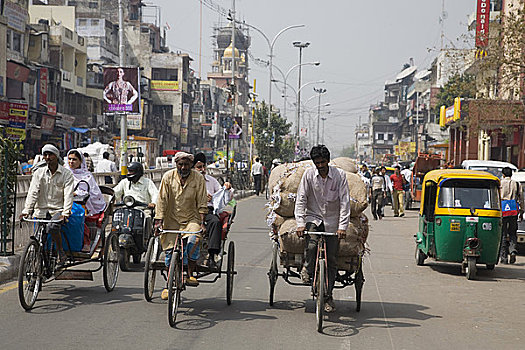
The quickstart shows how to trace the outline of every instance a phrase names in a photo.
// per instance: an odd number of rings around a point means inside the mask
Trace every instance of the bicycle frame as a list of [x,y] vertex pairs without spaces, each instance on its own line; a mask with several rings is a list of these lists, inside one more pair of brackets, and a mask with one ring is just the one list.
[[36,224],[35,235],[30,236],[37,241],[38,245],[38,253],[42,258],[44,265],[44,271],[47,279],[54,274],[55,265],[52,261],[55,251],[55,244],[51,243],[50,249],[46,249],[47,239],[47,233],[45,229],[45,224],[52,223],[61,223],[63,220],[41,219],[32,219],[24,218],[23,220],[27,222],[32,222]]
[[[314,289],[317,284],[319,265],[319,260],[322,259],[325,266],[325,270],[328,270],[327,262],[328,260],[326,254],[326,243],[325,236],[337,236],[337,233],[327,232],[321,232],[305,231],[305,234],[311,235],[315,235],[319,236],[319,240],[317,243],[317,249],[315,269],[314,279],[312,285],[312,289],[315,295],[317,295],[317,291]],[[326,276],[324,283],[327,290],[328,288],[328,273]]]

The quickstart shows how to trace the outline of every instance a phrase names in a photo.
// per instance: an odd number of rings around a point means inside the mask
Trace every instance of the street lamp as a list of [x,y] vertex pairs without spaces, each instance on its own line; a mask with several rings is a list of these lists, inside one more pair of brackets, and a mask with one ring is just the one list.
[[[318,108],[317,127],[317,132],[316,143],[319,144],[319,137],[320,119],[320,114],[321,100],[321,96],[324,92],[325,94],[327,90],[323,88],[314,88],[313,90],[318,93],[319,103]],[[328,104],[330,103],[326,104],[323,106],[327,106],[331,104]]]
[[[266,41],[268,45],[269,49],[269,55],[270,59],[269,66],[269,88],[268,105],[269,103],[268,110],[268,128],[271,124],[271,99],[272,85],[272,81],[273,73],[272,75],[273,59],[273,51],[275,43],[278,37],[288,30],[296,28],[305,27],[305,24],[291,25],[284,28],[276,34],[272,40],[270,40],[263,31],[256,27],[248,23],[242,22],[242,24],[248,27],[253,29],[262,35]],[[237,22],[234,18],[233,20]],[[232,20],[232,18],[228,19]]]
[[[306,42],[296,41],[292,43],[294,47],[299,48],[299,64],[298,89],[300,89],[301,85],[301,76],[302,54],[302,50],[310,45],[310,42]],[[298,91],[297,98],[297,123],[296,136],[298,141],[300,142],[300,91]]]

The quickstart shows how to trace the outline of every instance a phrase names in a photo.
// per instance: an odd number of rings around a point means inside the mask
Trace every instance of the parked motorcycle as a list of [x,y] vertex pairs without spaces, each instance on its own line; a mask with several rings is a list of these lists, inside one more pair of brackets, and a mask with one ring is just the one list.
[[146,217],[144,210],[147,209],[148,204],[137,201],[131,196],[125,196],[122,203],[116,204],[113,215],[112,226],[112,230],[118,234],[119,240],[119,262],[121,270],[128,271],[130,267],[130,256],[133,257],[133,263],[140,264],[142,255],[147,250],[147,244],[152,232],[152,219],[154,212],[150,217]]

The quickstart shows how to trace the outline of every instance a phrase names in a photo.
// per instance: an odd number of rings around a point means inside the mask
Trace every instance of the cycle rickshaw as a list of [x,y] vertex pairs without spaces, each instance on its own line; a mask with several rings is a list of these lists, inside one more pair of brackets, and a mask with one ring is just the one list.
[[[60,269],[57,265],[57,248],[51,241],[46,231],[46,223],[62,223],[58,220],[46,219],[24,219],[24,221],[34,223],[34,234],[26,246],[21,257],[18,276],[18,292],[21,305],[27,312],[33,308],[43,284],[56,280],[93,280],[93,273],[102,269],[104,286],[108,292],[112,291],[116,284],[119,270],[118,263],[119,245],[117,235],[113,232],[106,234],[106,227],[112,215],[114,200],[114,192],[110,187],[100,186],[101,191],[108,199],[103,213],[96,222],[87,222],[86,224],[90,231],[90,248],[88,252],[72,251],[68,236],[62,233],[63,244],[66,255],[66,262]],[[100,265],[96,269],[74,270],[70,268],[97,261]]]
[[[194,232],[171,230],[164,230],[160,233],[170,233],[178,235],[172,253],[170,265],[166,268],[163,251],[160,242],[160,236],[156,234],[150,238],[145,260],[144,283],[144,293],[146,301],[152,301],[157,272],[160,271],[163,278],[167,281],[168,297],[168,320],[171,327],[175,326],[178,309],[181,303],[181,294],[186,288],[185,278],[186,272],[184,261],[184,250],[189,236],[201,233],[201,231]],[[225,274],[226,276],[226,301],[229,306],[232,302],[233,286],[234,277],[237,273],[234,268],[235,260],[235,246],[233,241],[228,241],[228,234],[236,213],[236,206],[234,206],[232,212],[224,214],[221,218],[222,233],[221,246],[216,267],[212,268],[203,264],[204,257],[203,252],[207,251],[207,236],[203,237],[201,255],[197,262],[196,277],[200,283],[214,283]],[[223,270],[223,264],[225,255],[227,259],[227,265],[225,270]],[[228,250],[226,254],[225,250],[228,244]]]
[[[268,276],[270,285],[269,298],[269,303],[272,307],[274,303],[275,286],[278,278],[280,275],[288,284],[298,286],[305,286],[301,280],[300,272],[302,268],[303,254],[299,254],[289,253],[280,249],[280,243],[275,234],[272,237],[272,258]],[[317,246],[315,272],[311,287],[312,291],[312,295],[316,302],[316,320],[318,332],[322,332],[323,317],[324,311],[324,302],[328,286],[327,271],[327,262],[325,238],[329,236],[333,236],[337,233],[325,232],[319,232],[305,231],[305,234],[320,236]],[[334,288],[341,289],[354,284],[356,292],[356,311],[359,312],[361,307],[362,288],[365,281],[362,268],[364,249],[361,249],[356,256],[338,258],[337,264],[338,266]],[[284,270],[279,273],[278,264],[278,258]],[[290,278],[297,278],[300,282],[295,282]]]

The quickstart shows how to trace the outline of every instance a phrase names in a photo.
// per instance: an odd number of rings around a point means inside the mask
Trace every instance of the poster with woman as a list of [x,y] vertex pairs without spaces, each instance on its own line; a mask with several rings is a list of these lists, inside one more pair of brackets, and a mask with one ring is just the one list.
[[104,111],[108,113],[121,112],[136,113],[140,113],[140,91],[139,78],[140,74],[138,68],[110,67],[104,67],[104,89],[103,93],[104,103]]
[[228,130],[228,138],[231,139],[240,139],[242,134],[242,117],[235,117],[233,124]]

